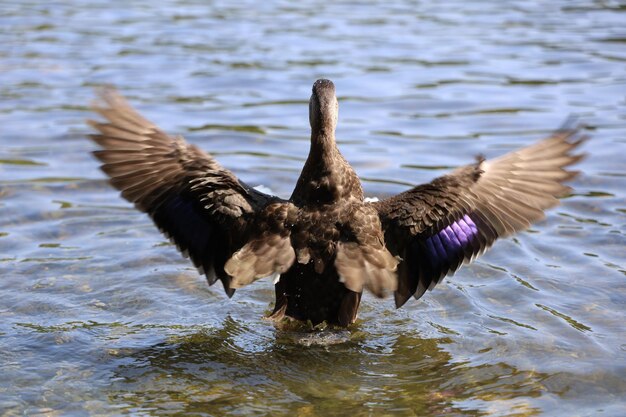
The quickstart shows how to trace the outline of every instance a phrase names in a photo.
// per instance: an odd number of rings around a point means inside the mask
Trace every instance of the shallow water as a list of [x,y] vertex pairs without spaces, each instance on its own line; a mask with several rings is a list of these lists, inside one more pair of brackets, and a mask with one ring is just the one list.
[[[273,2],[168,1],[0,2],[0,372],[0,409],[3,415],[171,415],[323,415],[626,416],[626,156],[626,7],[613,1],[497,2]],[[362,177],[368,195],[391,195],[470,161],[478,152],[490,157],[541,138],[572,114],[581,117],[594,139],[583,146],[589,157],[578,166],[584,173],[572,183],[575,192],[530,231],[497,243],[491,251],[422,298],[395,311],[392,300],[365,298],[358,323],[348,331],[308,334],[279,330],[263,318],[273,299],[272,283],[261,281],[227,299],[218,286],[210,287],[142,215],[120,198],[97,169],[84,123],[95,85],[114,83],[135,105],[169,132],[178,133],[212,153],[247,182],[268,186],[281,196],[289,195],[308,151],[308,98],[313,80],[323,76],[335,81],[340,101],[339,139],[341,150]]]

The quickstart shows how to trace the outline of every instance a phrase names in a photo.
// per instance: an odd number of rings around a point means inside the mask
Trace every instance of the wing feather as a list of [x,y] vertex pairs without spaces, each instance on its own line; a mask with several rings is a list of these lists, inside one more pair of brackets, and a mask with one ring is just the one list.
[[587,137],[582,134],[580,126],[570,127],[566,125],[547,138],[535,144],[487,161],[479,159],[477,163],[460,168],[449,174],[390,198],[373,204],[378,211],[385,234],[386,243],[393,254],[403,259],[398,268],[398,287],[395,293],[396,306],[400,307],[412,296],[421,297],[427,289],[431,289],[445,276],[453,273],[464,263],[470,262],[490,247],[497,238],[509,236],[544,218],[544,210],[558,205],[558,198],[567,194],[570,188],[562,184],[578,174],[565,168],[579,161],[584,155],[572,153]]
[[[93,153],[102,163],[101,169],[110,177],[110,183],[121,192],[122,196],[149,215],[160,230],[173,241],[183,254],[190,257],[195,266],[206,275],[210,285],[220,278],[229,297],[250,275],[257,279],[262,274],[283,271],[291,265],[289,231],[286,218],[282,223],[273,220],[270,228],[266,211],[271,204],[274,211],[291,207],[288,202],[255,190],[239,180],[228,170],[220,166],[210,155],[187,143],[183,138],[169,136],[141,115],[113,88],[106,88],[101,91],[99,102],[92,107],[106,122],[87,121],[98,133],[89,137],[102,148]],[[226,272],[225,264],[252,239],[259,243],[258,248],[263,248],[266,239],[282,250],[271,252],[253,253],[257,262],[239,267],[236,272],[242,276],[233,276]],[[270,231],[262,236],[254,236],[257,229]],[[262,258],[264,254],[277,257],[269,260]]]

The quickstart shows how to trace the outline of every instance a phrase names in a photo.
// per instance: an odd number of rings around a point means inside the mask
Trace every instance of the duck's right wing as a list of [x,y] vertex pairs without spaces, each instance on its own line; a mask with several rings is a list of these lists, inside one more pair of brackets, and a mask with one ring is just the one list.
[[289,238],[288,218],[295,208],[288,202],[257,191],[236,178],[233,173],[219,165],[215,159],[180,137],[169,136],[141,115],[112,87],[101,90],[100,101],[92,108],[105,118],[106,122],[88,121],[99,133],[89,137],[103,148],[93,153],[104,164],[100,167],[110,178],[110,183],[121,192],[122,196],[142,211],[148,213],[159,229],[174,242],[183,254],[190,257],[196,267],[204,274],[211,285],[220,278],[228,295],[232,296],[234,289],[261,277],[286,271],[291,265],[295,257]]
[[558,197],[565,195],[570,188],[562,184],[577,174],[564,168],[581,159],[582,155],[575,155],[571,152],[585,139],[578,128],[564,127],[549,137],[535,144],[507,154],[492,160],[479,160],[476,164],[463,167],[449,174],[385,200],[373,204],[377,208],[385,235],[385,242],[390,252],[402,259],[398,267],[398,285],[395,295],[396,306],[400,307],[412,296],[421,297],[427,289],[431,289],[445,276],[454,272],[464,263],[469,262],[489,248],[497,238],[505,237],[522,230],[544,217],[543,211],[558,204]]

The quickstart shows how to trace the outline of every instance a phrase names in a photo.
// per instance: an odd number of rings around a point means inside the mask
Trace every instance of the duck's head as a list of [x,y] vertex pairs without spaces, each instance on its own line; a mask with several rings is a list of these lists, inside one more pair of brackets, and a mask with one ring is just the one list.
[[330,80],[324,79],[319,79],[313,84],[312,93],[309,104],[309,113],[310,123],[313,134],[330,135],[334,134],[338,118],[338,102],[335,93],[335,86]]

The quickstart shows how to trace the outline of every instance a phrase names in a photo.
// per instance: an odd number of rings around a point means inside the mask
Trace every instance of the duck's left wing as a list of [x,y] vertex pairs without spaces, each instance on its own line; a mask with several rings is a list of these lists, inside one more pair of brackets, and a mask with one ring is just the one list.
[[[101,90],[100,101],[92,108],[105,118],[106,122],[88,121],[100,133],[89,136],[103,148],[93,153],[104,164],[100,167],[110,178],[110,183],[119,190],[124,198],[133,203],[139,210],[148,213],[159,229],[174,242],[183,254],[190,257],[196,267],[205,274],[210,285],[220,278],[228,295],[232,296],[234,289],[260,277],[283,272],[289,268],[295,257],[290,241],[286,220],[293,207],[289,202],[257,191],[238,179],[232,172],[220,166],[212,156],[189,144],[181,137],[171,137],[142,116],[112,87]],[[228,262],[235,257],[237,261]]]
[[464,263],[469,262],[489,248],[497,238],[504,237],[525,229],[545,216],[543,211],[558,204],[558,197],[568,194],[569,188],[562,184],[577,174],[564,168],[582,159],[582,155],[573,155],[572,151],[584,140],[579,127],[564,127],[547,138],[535,144],[492,160],[479,159],[477,163],[460,168],[449,174],[390,198],[373,204],[377,208],[385,235],[385,242],[390,252],[402,259],[398,267],[398,285],[395,295],[396,306],[401,307],[412,295],[419,299],[427,289],[431,289],[445,276],[454,272]]

